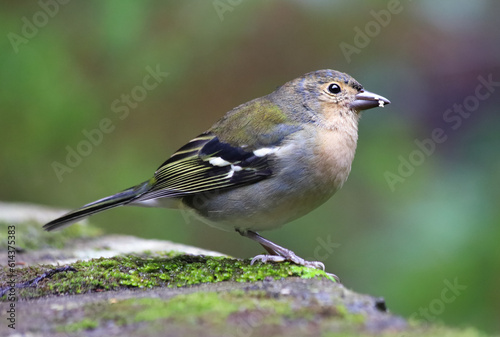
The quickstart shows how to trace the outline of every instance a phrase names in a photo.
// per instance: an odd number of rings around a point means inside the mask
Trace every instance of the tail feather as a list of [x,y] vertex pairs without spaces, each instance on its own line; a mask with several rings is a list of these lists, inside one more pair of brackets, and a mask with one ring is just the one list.
[[46,231],[50,231],[62,228],[90,215],[112,208],[127,204],[134,200],[149,190],[151,186],[149,180],[143,183],[118,193],[93,202],[83,206],[64,215],[44,225],[43,227]]

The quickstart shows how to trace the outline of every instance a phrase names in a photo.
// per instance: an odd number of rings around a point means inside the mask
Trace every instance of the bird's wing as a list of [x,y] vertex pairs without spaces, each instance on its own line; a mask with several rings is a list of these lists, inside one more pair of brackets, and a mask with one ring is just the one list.
[[150,183],[151,189],[136,200],[141,201],[166,197],[181,197],[209,191],[211,190],[229,188],[238,185],[253,183],[269,177],[272,173],[269,163],[270,159],[268,155],[239,148],[220,141],[218,137],[209,132],[196,137],[176,152],[164,163],[159,167]]

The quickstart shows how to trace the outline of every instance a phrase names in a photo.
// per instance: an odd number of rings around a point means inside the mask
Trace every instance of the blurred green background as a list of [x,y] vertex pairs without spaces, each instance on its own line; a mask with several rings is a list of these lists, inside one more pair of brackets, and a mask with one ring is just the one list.
[[[36,203],[57,207],[73,208],[145,181],[172,152],[203,131],[232,107],[270,92],[283,83],[312,70],[331,68],[349,73],[368,89],[392,100],[390,107],[366,111],[361,122],[358,149],[349,180],[338,194],[310,215],[263,235],[295,251],[299,256],[323,259],[328,270],[340,276],[346,287],[385,298],[392,313],[459,326],[474,326],[488,332],[500,331],[500,207],[499,108],[500,76],[500,2],[492,0],[463,1],[237,1],[72,1],[65,4],[50,0],[26,2],[0,1],[0,123],[0,174],[2,181],[0,200]],[[107,231],[176,241],[247,258],[262,252],[258,245],[233,233],[224,233],[185,217],[178,211],[129,207],[94,216],[91,220]],[[423,155],[415,142],[431,138],[436,127],[443,130],[446,141],[434,144],[435,149]],[[153,89],[143,90],[143,81],[150,68],[169,73]],[[108,124],[101,140],[94,131],[94,143],[89,148],[86,133],[99,128],[103,120]],[[80,151],[81,159],[66,162],[70,151]],[[453,108],[459,104],[467,104],[462,115]],[[480,80],[493,81],[488,90]]]

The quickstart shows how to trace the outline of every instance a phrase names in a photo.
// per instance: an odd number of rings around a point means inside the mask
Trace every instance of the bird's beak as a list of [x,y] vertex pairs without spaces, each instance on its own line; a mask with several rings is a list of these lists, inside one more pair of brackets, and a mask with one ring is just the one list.
[[385,104],[390,104],[391,102],[387,99],[374,93],[364,90],[355,95],[355,99],[350,105],[351,108],[357,111],[370,109],[376,107],[384,107]]

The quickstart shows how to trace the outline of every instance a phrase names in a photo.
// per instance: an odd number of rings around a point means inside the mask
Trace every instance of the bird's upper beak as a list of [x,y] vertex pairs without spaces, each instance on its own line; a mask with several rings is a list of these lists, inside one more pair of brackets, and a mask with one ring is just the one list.
[[364,90],[355,95],[355,99],[350,105],[351,108],[359,111],[369,109],[376,107],[384,107],[385,104],[390,104],[391,102],[387,99],[381,96],[371,92]]

